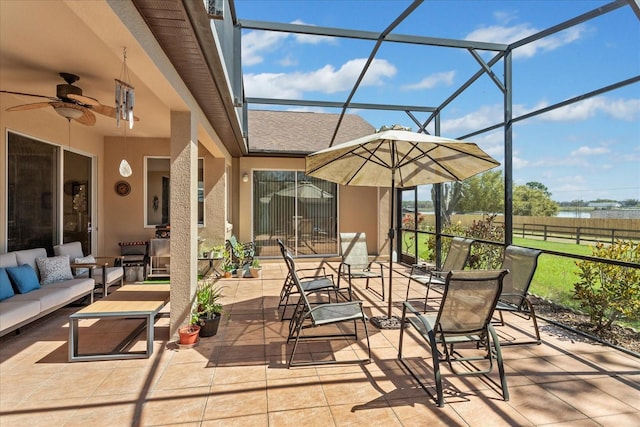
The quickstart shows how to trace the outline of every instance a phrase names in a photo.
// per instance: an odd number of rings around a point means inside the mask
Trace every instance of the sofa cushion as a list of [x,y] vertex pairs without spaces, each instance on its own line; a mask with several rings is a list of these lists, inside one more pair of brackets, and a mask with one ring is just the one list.
[[16,257],[16,254],[13,252],[8,252],[10,253],[0,254],[0,267],[8,267],[17,266],[18,264]]
[[30,265],[25,264],[15,267],[7,267],[6,270],[10,278],[18,293],[24,294],[40,288],[40,284],[35,271]]
[[5,268],[0,268],[0,302],[15,295],[15,293]]
[[37,258],[36,261],[40,274],[41,279],[40,281],[41,285],[50,285],[48,284],[74,279],[73,275],[71,271],[69,260],[69,256],[63,255],[64,256],[59,256],[44,258]]
[[[73,262],[77,264],[92,264],[96,262],[95,258],[92,254],[82,257],[76,257]],[[76,268],[75,274],[78,275],[87,275],[89,271],[88,270],[87,268]]]
[[31,266],[39,278],[39,272],[36,263],[35,259],[42,257],[48,257],[46,250],[43,248],[36,248],[34,249],[30,249],[15,251],[16,261],[17,261],[16,265],[20,266],[26,264]]
[[55,256],[68,255],[71,260],[72,259],[83,257],[84,255],[82,248],[81,242],[77,241],[54,246],[54,252]]
[[[0,302],[0,331],[2,331],[36,316],[41,312],[39,300],[32,300],[16,301],[12,298],[7,300]],[[16,295],[18,298],[20,295]]]

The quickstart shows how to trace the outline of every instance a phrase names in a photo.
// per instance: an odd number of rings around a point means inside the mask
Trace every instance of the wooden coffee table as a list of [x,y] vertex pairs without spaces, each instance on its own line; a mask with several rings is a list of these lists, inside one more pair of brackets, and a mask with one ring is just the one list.
[[[161,309],[169,302],[170,291],[168,284],[129,284],[121,287],[106,297],[87,306],[69,316],[69,361],[111,360],[116,359],[147,358],[153,353],[154,331],[154,322]],[[99,353],[79,354],[78,350],[79,344],[79,329],[78,324],[81,319],[103,319],[106,318],[138,318],[145,321],[123,340],[113,351],[106,353]],[[147,346],[145,351],[126,351],[136,338],[145,328],[147,332]]]

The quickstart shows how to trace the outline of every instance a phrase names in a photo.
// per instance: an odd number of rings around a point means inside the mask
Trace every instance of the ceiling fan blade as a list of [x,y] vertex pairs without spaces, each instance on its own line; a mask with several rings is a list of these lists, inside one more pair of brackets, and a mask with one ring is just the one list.
[[85,105],[94,106],[98,106],[100,105],[99,101],[94,98],[82,95],[74,94],[68,94],[67,96],[68,98],[79,102]]
[[19,111],[36,109],[41,108],[47,107],[51,104],[48,102],[40,102],[36,103],[24,104],[12,107],[7,108],[6,111]]
[[85,108],[83,108],[83,115],[76,119],[75,120],[80,123],[87,126],[91,126],[95,125],[96,121],[96,118],[94,114],[89,110]]
[[35,97],[47,99],[54,101],[59,101],[59,98],[43,95],[34,94],[19,92],[3,90],[0,90],[1,93],[5,93],[9,94],[25,96]]
[[[114,107],[106,106],[101,104],[96,106],[92,106],[91,109],[93,112],[113,118],[116,118],[116,110]],[[139,117],[135,116],[134,117],[134,121],[140,121]]]

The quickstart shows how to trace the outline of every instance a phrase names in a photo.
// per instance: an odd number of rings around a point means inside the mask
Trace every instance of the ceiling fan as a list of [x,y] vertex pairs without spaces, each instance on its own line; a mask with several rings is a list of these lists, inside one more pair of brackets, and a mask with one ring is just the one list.
[[[83,95],[82,89],[72,84],[80,79],[78,75],[63,72],[58,74],[65,80],[66,84],[57,84],[56,97],[11,91],[4,90],[0,90],[0,92],[18,95],[48,99],[50,101],[45,101],[14,106],[6,109],[6,111],[18,111],[49,107],[50,106],[59,114],[69,120],[73,119],[84,125],[92,126],[96,123],[96,118],[93,112],[116,119],[116,108],[108,106],[102,105],[97,99]],[[134,121],[139,121],[139,117],[134,117]]]

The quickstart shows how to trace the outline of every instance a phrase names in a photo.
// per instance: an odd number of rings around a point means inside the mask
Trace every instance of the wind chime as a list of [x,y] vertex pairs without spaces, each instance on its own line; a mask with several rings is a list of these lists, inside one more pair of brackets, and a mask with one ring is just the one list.
[[[121,120],[128,121],[128,125],[129,129],[133,129],[134,119],[135,89],[129,82],[131,81],[127,65],[126,46],[123,50],[123,67],[120,75],[120,79],[115,79],[115,94],[116,124],[119,128]],[[127,126],[124,127],[123,158],[119,167],[120,176],[127,177],[132,176],[132,169],[125,157],[126,150]]]

